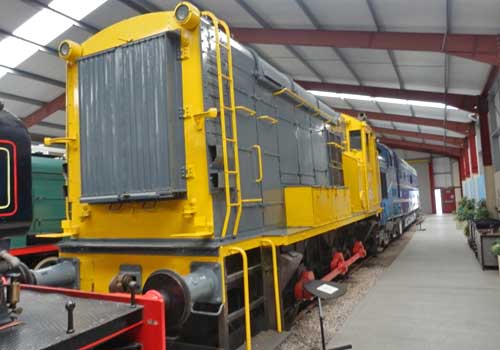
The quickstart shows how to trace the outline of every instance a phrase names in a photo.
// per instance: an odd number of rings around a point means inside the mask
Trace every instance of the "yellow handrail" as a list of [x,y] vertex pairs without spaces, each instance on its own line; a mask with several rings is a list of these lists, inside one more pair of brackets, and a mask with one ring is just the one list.
[[277,124],[278,122],[279,121],[275,118],[271,117],[267,115],[262,115],[257,118],[257,119],[261,120],[265,120],[270,122],[272,124]]
[[278,90],[273,93],[273,96],[277,96],[286,93],[295,99],[300,102],[300,104],[296,106],[299,107],[304,105],[314,111],[316,115],[320,115],[326,119],[331,120],[335,119],[334,117],[329,114],[325,112],[320,110],[317,106],[315,106],[294,92],[288,88],[283,88],[279,90]]
[[[234,81],[230,31],[228,26],[224,21],[220,20],[211,12],[207,11],[203,11],[201,15],[210,18],[214,27],[216,54],[219,102],[223,157],[225,188],[225,193],[226,211],[221,233],[223,239],[227,234],[232,208],[236,206],[236,216],[233,226],[233,236],[237,235],[242,212],[242,201],[240,175],[238,140],[236,108],[235,103]],[[225,47],[227,51],[227,74],[224,74],[223,70],[221,50],[221,46]],[[231,138],[227,136],[226,120],[225,111],[229,110],[231,114],[231,129],[232,133]],[[234,169],[229,169],[228,142],[232,143],[233,156],[234,162]],[[229,89],[229,106],[226,106],[224,100],[224,80],[228,81]],[[233,202],[231,198],[231,188],[230,175],[234,175],[235,179],[235,190],[236,200]],[[222,45],[220,41],[220,29],[221,27],[226,37],[227,45]]]
[[279,286],[278,267],[277,260],[276,247],[274,243],[268,239],[260,241],[263,245],[267,244],[271,247],[272,253],[273,272],[274,290],[275,301],[276,319],[277,328],[278,334],[282,332],[281,314],[280,291]]
[[251,199],[242,199],[242,203],[257,203],[262,202],[262,198],[255,198]]
[[340,144],[339,144],[335,142],[331,141],[326,143],[328,144],[326,145],[330,145],[338,148],[343,150],[346,148]]
[[229,250],[230,253],[236,253],[240,254],[242,258],[243,280],[244,295],[245,321],[246,343],[246,350],[251,350],[252,346],[251,341],[251,334],[250,311],[249,283],[248,272],[248,262],[247,255],[244,249],[237,247],[231,247]]
[[254,116],[256,113],[256,111],[245,106],[243,106],[239,105],[241,106],[236,106],[235,109],[237,110],[241,110],[247,113],[251,116]]
[[76,141],[76,139],[75,138],[65,137],[58,137],[54,138],[50,137],[45,137],[44,139],[44,143],[45,145],[62,144],[69,144]]
[[259,171],[259,177],[254,181],[257,183],[258,183],[262,182],[263,178],[263,170],[262,155],[261,146],[256,144],[251,147],[254,148],[257,150],[258,159]]

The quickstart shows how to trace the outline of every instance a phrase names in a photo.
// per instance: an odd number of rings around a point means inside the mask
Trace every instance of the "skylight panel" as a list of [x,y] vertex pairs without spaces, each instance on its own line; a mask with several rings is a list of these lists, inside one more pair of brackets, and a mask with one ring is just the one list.
[[364,101],[373,101],[373,98],[369,96],[364,95],[352,94],[339,94],[339,98],[340,97],[344,99],[348,99]]
[[42,9],[37,13],[17,28],[13,33],[15,35],[24,38],[41,45],[46,45],[52,41],[72,26],[72,21],[48,9]]
[[[0,41],[0,52],[2,53],[0,56],[0,64],[9,67],[15,67],[38,51],[39,48],[35,45],[21,40],[13,37],[8,37]],[[8,72],[4,69],[0,71],[0,78]]]
[[449,110],[458,110],[458,108],[440,103],[431,102],[414,100],[409,100],[393,98],[377,97],[373,97],[365,95],[351,94],[347,94],[324,91],[310,90],[309,92],[316,96],[323,97],[337,98],[354,100],[367,101],[378,102],[392,104],[406,105],[426,107],[436,108],[443,109],[445,108]]
[[408,101],[403,99],[392,98],[376,97],[373,99],[377,102],[394,104],[407,105],[408,105]]
[[49,7],[77,20],[80,20],[100,6],[108,0],[91,0],[79,1],[57,0],[53,0],[49,5]]
[[[13,31],[13,34],[19,37],[44,46],[51,42],[62,34],[73,25],[71,20],[49,9],[42,9],[35,14]],[[7,37],[0,41],[0,64],[10,67],[15,68],[38,51],[39,47],[31,43],[12,37]],[[65,0],[54,0],[48,6],[77,20],[81,19],[107,1],[108,0],[87,0],[83,1]],[[0,78],[7,74],[7,70],[0,68]]]
[[457,110],[457,108],[452,106],[446,106],[445,104],[441,103],[430,102],[424,101],[409,100],[408,103],[414,106],[426,107],[437,108],[445,109],[445,105],[447,109],[453,110]]
[[309,90],[311,91],[308,91],[314,95],[322,97],[339,98],[340,98],[339,94],[333,92],[323,91]]

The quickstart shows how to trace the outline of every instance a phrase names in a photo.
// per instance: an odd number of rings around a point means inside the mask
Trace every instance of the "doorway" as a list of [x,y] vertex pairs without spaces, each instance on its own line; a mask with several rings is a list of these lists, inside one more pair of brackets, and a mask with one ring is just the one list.
[[441,215],[443,214],[442,205],[441,193],[441,189],[435,189],[434,192],[435,203],[436,213],[437,215]]
[[[450,214],[454,212],[456,208],[455,197],[455,188],[453,187],[449,187],[447,188],[443,188],[439,189],[440,193],[439,195],[441,204],[440,206],[443,214]],[[437,205],[438,199],[436,195],[436,212],[438,207]]]

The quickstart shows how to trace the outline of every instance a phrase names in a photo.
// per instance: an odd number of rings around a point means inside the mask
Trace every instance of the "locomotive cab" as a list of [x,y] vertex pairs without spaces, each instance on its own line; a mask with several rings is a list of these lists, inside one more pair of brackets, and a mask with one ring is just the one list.
[[19,119],[9,112],[4,109],[4,105],[0,102],[0,239],[9,236],[24,234],[28,231],[31,224],[32,216],[31,181],[31,141],[27,130]]

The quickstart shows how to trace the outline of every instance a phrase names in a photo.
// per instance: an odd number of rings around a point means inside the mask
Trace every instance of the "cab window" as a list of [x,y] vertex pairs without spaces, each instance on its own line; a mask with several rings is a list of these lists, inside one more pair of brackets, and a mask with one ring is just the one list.
[[353,150],[361,150],[362,148],[361,135],[361,131],[359,130],[353,130],[349,132],[350,144],[350,149]]

